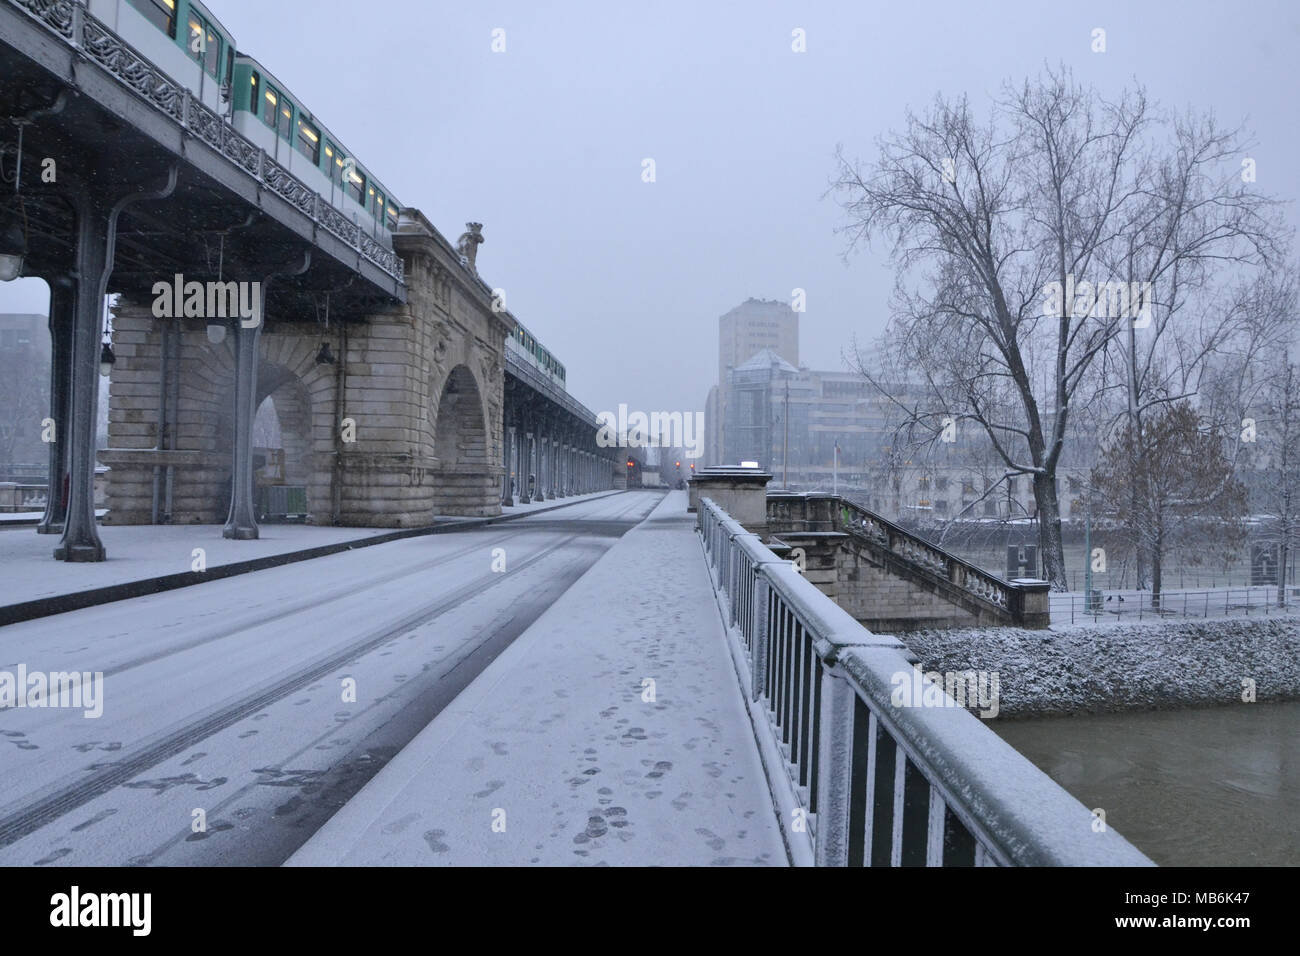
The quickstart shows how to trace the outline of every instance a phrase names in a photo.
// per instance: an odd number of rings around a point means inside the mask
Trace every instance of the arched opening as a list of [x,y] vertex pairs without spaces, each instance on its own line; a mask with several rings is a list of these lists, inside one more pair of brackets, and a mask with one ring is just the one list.
[[258,386],[259,402],[253,425],[252,443],[257,520],[270,523],[306,521],[310,513],[309,488],[311,473],[310,401],[302,382],[284,367],[263,361],[259,366]]
[[474,376],[465,365],[454,367],[444,383],[437,405],[434,432],[434,514],[475,516],[493,514],[499,510],[500,496],[488,460],[488,439],[482,397]]

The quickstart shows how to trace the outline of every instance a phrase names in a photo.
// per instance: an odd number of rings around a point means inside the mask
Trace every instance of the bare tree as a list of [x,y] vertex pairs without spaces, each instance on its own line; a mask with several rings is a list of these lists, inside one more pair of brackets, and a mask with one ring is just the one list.
[[1300,366],[1292,362],[1288,352],[1283,352],[1280,359],[1268,363],[1268,383],[1259,398],[1260,418],[1252,423],[1261,459],[1259,463],[1259,499],[1267,518],[1262,537],[1265,541],[1278,547],[1277,607],[1285,606],[1286,571],[1293,544],[1300,535],[1300,422]]
[[[849,218],[849,249],[878,235],[889,241],[900,274],[889,329],[875,354],[858,353],[858,370],[878,384],[882,359],[907,370],[926,390],[926,399],[902,410],[936,442],[956,423],[975,427],[993,445],[1007,477],[1026,474],[1033,484],[1045,572],[1055,589],[1066,589],[1057,473],[1068,441],[1073,405],[1101,393],[1103,358],[1119,337],[1163,308],[1155,293],[1198,265],[1214,260],[1251,264],[1266,260],[1277,232],[1271,201],[1216,173],[1236,140],[1206,120],[1167,121],[1153,114],[1141,88],[1107,101],[1062,70],[1005,90],[987,122],[977,122],[967,101],[939,98],[924,117],[908,113],[905,131],[878,142],[879,156],[868,168],[838,153],[838,176],[832,186]],[[1171,126],[1174,146],[1166,150],[1160,138]]]
[[1131,531],[1130,545],[1150,556],[1153,605],[1159,607],[1164,558],[1172,549],[1183,548],[1196,563],[1218,553],[1229,555],[1238,551],[1245,534],[1246,489],[1235,476],[1232,460],[1226,455],[1224,436],[1201,419],[1189,401],[1185,400],[1153,410],[1140,437],[1128,420],[1091,475],[1092,493],[1101,505],[1101,513]]

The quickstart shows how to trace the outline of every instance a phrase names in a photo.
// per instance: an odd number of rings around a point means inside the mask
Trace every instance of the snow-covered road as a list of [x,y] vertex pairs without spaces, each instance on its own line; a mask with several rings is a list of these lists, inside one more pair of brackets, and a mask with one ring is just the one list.
[[175,591],[14,625],[0,630],[0,670],[103,672],[103,715],[89,719],[80,708],[13,708],[0,710],[0,865],[275,864],[282,862],[662,497],[658,493],[634,491],[480,530],[400,541]]

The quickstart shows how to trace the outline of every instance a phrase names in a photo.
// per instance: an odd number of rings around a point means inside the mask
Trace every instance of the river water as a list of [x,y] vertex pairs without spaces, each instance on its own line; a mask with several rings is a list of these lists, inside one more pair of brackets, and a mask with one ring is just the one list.
[[1300,865],[1300,702],[1273,704],[1260,703],[1203,709],[991,722],[989,726],[1089,808],[1104,808],[1106,822],[1160,865]]

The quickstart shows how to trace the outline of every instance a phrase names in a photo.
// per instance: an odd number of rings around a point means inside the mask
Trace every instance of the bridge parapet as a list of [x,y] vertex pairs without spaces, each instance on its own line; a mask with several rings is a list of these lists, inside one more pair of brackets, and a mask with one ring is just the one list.
[[[770,494],[767,499],[768,530],[789,545],[816,547],[820,542],[806,537],[841,531],[848,537],[838,543],[838,551],[846,560],[845,577],[860,583],[874,572],[887,576],[896,607],[891,610],[889,596],[880,601],[879,588],[872,588],[854,614],[857,619],[896,629],[911,626],[952,626],[960,624],[1007,625],[1034,628],[1046,627],[1050,622],[1047,582],[1028,579],[1005,581],[837,494]],[[931,600],[933,613],[917,614],[917,598],[922,593]],[[838,596],[852,603],[855,589],[842,586]]]
[[1152,865],[1148,858],[1111,829],[1095,829],[1093,813],[965,709],[964,689],[956,699],[913,667],[913,659],[896,637],[869,632],[707,497],[700,498],[696,522],[721,597],[737,669],[796,863],[830,866]]

